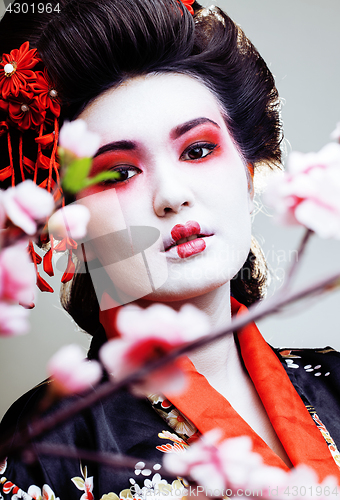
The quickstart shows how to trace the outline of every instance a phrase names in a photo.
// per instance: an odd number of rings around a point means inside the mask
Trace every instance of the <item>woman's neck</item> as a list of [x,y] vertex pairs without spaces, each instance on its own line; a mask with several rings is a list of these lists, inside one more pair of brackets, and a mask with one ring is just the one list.
[[[224,381],[228,376],[229,366],[228,360],[237,355],[237,348],[235,343],[233,334],[232,333],[215,342],[202,347],[191,353],[189,355],[197,370],[207,378],[210,384],[214,379],[215,383]],[[231,321],[230,287],[228,282],[228,286],[222,286],[203,296],[195,297],[191,303],[197,307],[208,315],[212,330],[227,328]]]
[[[189,354],[189,356],[198,371],[202,374],[211,382],[211,377],[216,377],[222,381],[227,377],[227,370],[229,370],[229,364],[227,361],[231,358],[238,356],[233,334],[231,334],[215,342],[207,345]],[[166,305],[178,311],[184,304],[190,303],[205,313],[209,317],[211,329],[213,330],[227,328],[231,321],[230,285],[226,284],[202,295],[179,301],[166,302]],[[151,303],[144,300],[137,302],[143,307],[147,307]]]
[[[199,372],[204,375],[210,384],[228,400],[234,400],[237,396],[234,383],[235,378],[240,381],[248,378],[248,376],[244,370],[233,333],[231,333],[217,341],[202,347],[189,354],[189,357]],[[215,330],[226,328],[230,325],[231,319],[231,312],[230,289],[229,287],[221,287],[215,290],[211,294],[197,298],[194,304],[206,313],[210,319],[211,328]]]

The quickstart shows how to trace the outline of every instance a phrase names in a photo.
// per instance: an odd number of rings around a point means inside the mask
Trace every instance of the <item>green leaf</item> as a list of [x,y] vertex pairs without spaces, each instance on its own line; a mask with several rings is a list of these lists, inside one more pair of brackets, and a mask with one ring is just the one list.
[[112,179],[118,179],[120,178],[120,174],[119,172],[109,171],[103,171],[96,175],[97,176],[87,178],[86,181],[86,185],[88,186],[93,185]]
[[79,159],[75,154],[68,150],[63,148],[60,146],[58,146],[58,157],[62,168],[66,170],[67,166],[77,159]]
[[65,192],[72,194],[76,194],[83,189],[87,187],[92,186],[111,179],[119,179],[121,175],[120,172],[106,171],[101,172],[93,177],[88,177],[91,168],[92,160],[91,158],[83,158],[74,160],[65,168],[65,172],[62,179],[62,187]]
[[86,182],[89,174],[92,162],[92,158],[83,158],[75,160],[69,164],[65,171],[62,181],[63,190],[69,192],[67,193],[75,194],[77,193],[86,186]]

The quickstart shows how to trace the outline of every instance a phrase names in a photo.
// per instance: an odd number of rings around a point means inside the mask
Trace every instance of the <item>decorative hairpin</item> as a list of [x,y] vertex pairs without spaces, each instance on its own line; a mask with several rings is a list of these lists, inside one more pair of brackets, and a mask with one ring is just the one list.
[[[194,11],[192,7],[193,3],[194,5],[195,0],[181,0],[181,3],[187,8],[190,13],[190,14],[194,15]],[[180,3],[179,1],[178,3]]]
[[[59,164],[56,158],[59,128],[60,104],[58,93],[45,68],[36,49],[29,49],[29,42],[24,42],[19,49],[14,49],[8,54],[3,54],[0,64],[0,137],[6,134],[9,161],[9,165],[0,170],[0,182],[10,179],[12,187],[29,178],[35,183],[53,194],[55,201],[62,200],[62,191],[60,185]],[[43,260],[44,269],[49,276],[53,276],[53,270],[51,258],[53,250],[58,251],[68,250],[69,256],[67,268],[62,278],[64,283],[72,279],[74,271],[74,265],[72,261],[72,252],[77,244],[69,238],[64,238],[58,243],[53,242],[51,237],[51,248],[46,254]],[[35,266],[37,274],[37,284],[41,291],[53,292],[53,288],[39,275],[38,266],[42,261],[42,257],[34,250],[33,242],[30,242],[28,248],[29,253]],[[36,132],[37,156],[34,161],[24,155],[23,150],[26,131]],[[19,136],[18,143],[19,173],[14,165],[12,143],[13,129],[18,130]],[[31,134],[27,140],[32,141]]]

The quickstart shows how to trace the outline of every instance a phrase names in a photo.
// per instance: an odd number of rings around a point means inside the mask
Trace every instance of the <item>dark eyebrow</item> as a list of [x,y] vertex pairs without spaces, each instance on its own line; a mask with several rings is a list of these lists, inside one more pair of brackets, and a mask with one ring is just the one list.
[[[205,123],[210,123],[216,127],[220,128],[217,123],[205,117],[194,119],[183,124],[179,125],[173,129],[170,135],[172,139],[176,139],[190,130],[195,127]],[[123,140],[121,141],[117,141],[106,144],[98,149],[98,150],[94,156],[94,158],[104,153],[109,152],[120,150],[129,151],[138,149],[136,143],[132,141]]]
[[138,149],[137,148],[137,144],[131,141],[121,140],[123,141],[117,141],[106,144],[98,149],[98,150],[94,156],[94,158],[98,156],[107,152],[110,152],[120,150],[129,151]]
[[176,139],[190,130],[195,127],[205,123],[209,123],[220,129],[220,126],[215,122],[207,118],[203,117],[195,119],[194,119],[178,126],[173,129],[170,136],[172,139]]

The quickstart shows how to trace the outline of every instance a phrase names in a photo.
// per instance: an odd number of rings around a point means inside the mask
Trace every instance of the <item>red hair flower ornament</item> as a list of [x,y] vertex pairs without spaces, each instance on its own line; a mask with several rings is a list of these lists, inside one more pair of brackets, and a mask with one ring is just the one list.
[[2,98],[6,100],[11,93],[14,97],[18,97],[20,90],[27,88],[27,82],[31,80],[35,79],[35,73],[31,70],[40,60],[36,53],[37,53],[36,49],[29,49],[29,42],[25,42],[19,49],[15,49],[10,52],[10,54],[3,54],[2,60],[0,63],[0,86]]
[[179,2],[177,3],[182,3],[188,10],[190,14],[194,15],[194,11],[192,5],[194,4],[195,0],[181,0],[181,2],[177,0]]
[[57,138],[57,124],[54,120],[60,116],[60,103],[58,99],[58,93],[48,74],[46,69],[37,53],[37,49],[29,49],[29,42],[24,42],[19,49],[14,49],[8,54],[3,54],[0,64],[0,110],[7,114],[7,123],[22,132],[30,129],[38,131],[39,139],[49,125],[54,129],[55,141],[55,145]]
[[46,113],[42,107],[39,104],[38,100],[31,94],[29,92],[19,95],[18,99],[10,101],[8,107],[8,112],[10,120],[15,124],[20,131],[25,131],[29,129],[38,129],[39,125],[43,123],[45,119]]
[[36,71],[36,80],[31,86],[35,93],[37,97],[40,106],[44,109],[49,109],[55,117],[59,117],[60,113],[60,105],[58,101],[58,93],[49,76],[45,67],[44,72],[40,71]]

